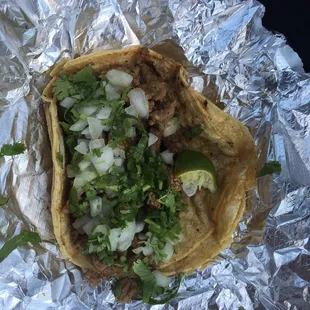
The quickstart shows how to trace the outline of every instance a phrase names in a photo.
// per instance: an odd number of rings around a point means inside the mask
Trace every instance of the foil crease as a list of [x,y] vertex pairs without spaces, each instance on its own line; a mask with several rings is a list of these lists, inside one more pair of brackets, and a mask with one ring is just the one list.
[[[128,0],[67,0],[0,0],[0,144],[22,141],[28,146],[25,154],[0,159],[0,193],[10,196],[8,204],[0,209],[0,245],[23,229],[37,231],[44,241],[37,247],[21,247],[11,253],[0,265],[0,309],[197,309],[286,309],[290,310],[309,309],[310,253],[310,127],[310,76],[304,72],[298,55],[287,45],[284,36],[266,31],[261,22],[265,7],[256,1],[228,0]],[[232,245],[218,256],[210,266],[187,277],[181,287],[179,296],[167,305],[150,307],[137,302],[125,305],[117,303],[111,291],[111,283],[105,280],[96,289],[88,285],[78,268],[62,258],[54,239],[50,211],[51,164],[50,149],[40,93],[44,87],[46,71],[61,57],[73,57],[101,49],[113,49],[141,44],[174,58],[187,67],[191,84],[197,90],[210,98],[249,127],[257,146],[260,168],[268,160],[278,160],[282,166],[281,174],[258,178],[255,188],[248,198],[246,212],[235,233]]]

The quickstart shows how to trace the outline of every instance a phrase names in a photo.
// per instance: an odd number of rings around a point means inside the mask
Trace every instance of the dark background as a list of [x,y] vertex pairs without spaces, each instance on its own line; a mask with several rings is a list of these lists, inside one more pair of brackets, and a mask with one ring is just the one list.
[[288,43],[301,58],[306,72],[310,73],[310,0],[259,0],[265,7],[265,15],[263,19],[263,25],[270,31],[282,33],[286,38]]

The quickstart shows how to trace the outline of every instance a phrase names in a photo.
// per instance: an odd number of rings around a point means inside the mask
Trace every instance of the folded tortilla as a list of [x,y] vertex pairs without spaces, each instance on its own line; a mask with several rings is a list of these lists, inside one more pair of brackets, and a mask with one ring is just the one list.
[[159,264],[156,268],[169,275],[189,271],[203,265],[219,253],[231,241],[230,237],[243,215],[246,191],[253,187],[256,171],[256,161],[257,157],[254,142],[247,128],[240,122],[221,110],[217,106],[190,87],[186,80],[186,71],[180,64],[162,56],[155,52],[140,46],[136,46],[121,50],[103,51],[83,56],[72,60],[65,60],[59,63],[50,73],[51,80],[43,92],[48,130],[51,143],[53,164],[52,203],[51,207],[55,236],[63,255],[81,268],[96,274],[101,278],[117,275],[123,275],[122,269],[116,266],[108,267],[92,256],[82,254],[77,233],[72,226],[73,220],[67,208],[68,195],[70,187],[66,172],[66,157],[64,157],[64,165],[60,166],[57,160],[58,151],[66,155],[62,131],[59,123],[58,102],[53,93],[53,84],[62,72],[70,76],[91,64],[95,75],[104,74],[113,68],[130,72],[145,63],[153,68],[164,83],[169,83],[169,87],[173,87],[177,95],[176,102],[180,121],[182,126],[190,128],[200,125],[203,129],[202,135],[190,141],[181,135],[177,136],[179,142],[186,142],[190,149],[197,150],[209,157],[215,166],[218,186],[218,191],[214,194],[204,188],[190,198],[184,195],[184,203],[185,207],[180,217],[183,231],[183,240],[176,245],[174,254],[169,262]]

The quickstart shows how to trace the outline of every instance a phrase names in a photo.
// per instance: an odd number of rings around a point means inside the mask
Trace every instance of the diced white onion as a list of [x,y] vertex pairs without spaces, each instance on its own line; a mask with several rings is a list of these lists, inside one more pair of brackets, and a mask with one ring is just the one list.
[[119,237],[121,232],[121,228],[114,228],[110,230],[109,236],[110,246],[109,250],[112,251],[116,251],[118,242],[119,241]]
[[155,135],[151,133],[149,133],[148,145],[149,147],[155,143],[157,140],[158,142],[158,137]]
[[109,118],[110,114],[111,114],[112,108],[110,107],[104,107],[98,112],[97,117],[97,118],[102,120],[105,119]]
[[96,197],[96,198],[90,201],[90,208],[91,216],[94,217],[100,214],[102,210],[102,198],[100,197]]
[[144,228],[145,224],[144,222],[137,222],[136,224],[136,228],[135,232],[138,233],[142,232]]
[[103,139],[93,139],[95,140],[91,140],[89,143],[89,147],[91,151],[94,149],[98,149],[98,148],[100,149],[104,147],[105,145],[105,140]]
[[106,146],[102,149],[102,153],[100,157],[94,156],[91,157],[91,160],[95,167],[100,176],[101,175],[102,175],[113,165],[114,161],[113,151],[110,147]]
[[107,132],[110,131],[111,127],[110,125],[104,125],[103,127],[103,131]]
[[116,86],[126,87],[130,85],[133,79],[133,77],[129,74],[119,70],[111,69],[113,70],[108,71],[106,75],[110,83]]
[[82,160],[78,165],[79,169],[82,171],[83,171],[88,168],[91,164],[91,162],[86,160]]
[[60,102],[60,105],[68,109],[72,107],[73,105],[77,100],[77,99],[69,97],[66,97],[65,99]]
[[94,98],[97,98],[104,94],[104,93],[103,89],[99,89],[101,88],[97,89],[94,95]]
[[139,254],[142,252],[144,247],[139,247],[137,248],[132,250],[132,252],[138,255]]
[[76,177],[77,173],[74,171],[73,170],[68,164],[67,169],[67,176],[68,178],[72,178]]
[[164,162],[165,163],[171,165],[173,164],[173,159],[174,153],[172,153],[167,150],[164,151],[159,154]]
[[[132,104],[131,106],[127,107],[124,109],[126,113],[127,114],[137,117],[138,117],[138,113],[136,109]],[[133,121],[135,121],[134,119]]]
[[107,84],[105,88],[106,92],[106,96],[108,101],[111,101],[116,100],[120,98],[120,94],[117,92],[116,88],[111,85],[112,84]]
[[163,253],[167,255],[163,260],[163,262],[169,262],[169,261],[171,258],[174,252],[174,250],[173,246],[170,242],[166,242],[166,243],[162,251]]
[[147,246],[146,245],[143,249],[142,253],[144,254],[142,255],[148,256],[152,254],[153,253],[153,249],[151,247]]
[[76,219],[73,223],[74,224],[72,224],[75,229],[78,229],[82,227],[90,221],[92,219],[87,215],[80,217]]
[[193,182],[188,182],[185,184],[186,183],[182,183],[182,186],[181,184],[183,190],[188,197],[191,197],[197,192],[198,188],[198,184]]
[[167,287],[169,285],[169,281],[170,282],[168,277],[167,277],[162,273],[158,270],[155,270],[152,272],[155,277],[156,281],[156,284],[161,287]]
[[180,123],[178,119],[179,118],[174,117],[168,121],[164,130],[163,135],[165,137],[172,135],[180,128]]
[[85,106],[81,107],[77,110],[79,114],[85,114],[89,116],[93,114],[98,110],[98,106],[94,105],[88,105],[90,106]]
[[89,127],[88,126],[81,132],[86,138],[87,139],[91,139],[90,130],[89,132]]
[[121,251],[125,251],[130,247],[132,242],[134,238],[135,233],[136,225],[135,221],[131,222],[127,222],[127,224],[125,228],[123,229],[122,230],[119,237],[117,248],[117,250]]
[[124,159],[126,158],[125,151],[123,149],[119,148],[117,148],[113,149],[114,158],[115,157],[119,157]]
[[97,225],[95,229],[92,231],[92,235],[93,234],[101,233],[106,235],[107,233],[108,235],[108,230],[107,225]]
[[95,248],[95,247],[91,242],[89,245],[89,250],[88,251],[90,254],[93,253],[93,252]]
[[80,188],[86,184],[90,182],[97,177],[97,173],[95,171],[88,169],[87,169],[78,174],[74,180],[73,186],[76,188]]
[[83,141],[81,141],[74,149],[81,154],[85,155],[88,151],[88,147],[86,143]]
[[147,241],[147,236],[145,234],[141,233],[139,233],[138,236],[139,240],[145,241],[146,239]]
[[98,222],[99,221],[95,218],[91,220],[90,220],[87,224],[83,226],[83,229],[86,234],[89,235],[91,234],[94,227]]
[[72,131],[82,131],[87,125],[87,121],[82,119],[79,119],[77,122],[72,125],[69,129]]
[[148,101],[145,95],[145,92],[140,88],[134,88],[136,89],[132,89],[128,94],[128,95],[130,102],[131,105],[134,106],[137,111],[139,117],[144,118],[148,118],[149,116],[149,106]]
[[103,131],[103,127],[100,120],[93,117],[88,117],[87,120],[89,127],[90,134],[92,138],[92,139],[96,139],[100,137],[101,136]]
[[115,164],[117,167],[121,167],[123,165],[124,161],[124,159],[122,158],[115,158]]

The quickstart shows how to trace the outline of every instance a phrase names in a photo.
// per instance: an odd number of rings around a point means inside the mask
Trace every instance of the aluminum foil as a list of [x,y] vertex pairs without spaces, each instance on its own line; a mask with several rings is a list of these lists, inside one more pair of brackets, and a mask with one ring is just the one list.
[[[0,0],[0,144],[24,141],[28,151],[22,155],[0,159],[0,193],[10,196],[9,203],[0,209],[0,244],[24,229],[38,231],[44,241],[40,246],[17,248],[0,265],[0,309],[224,309],[309,309],[310,253],[309,233],[310,229],[310,76],[304,73],[300,58],[286,43],[282,35],[270,33],[260,24],[265,8],[256,1],[228,0],[131,0],[127,1],[105,0]],[[257,145],[260,167],[268,160],[279,160],[282,165],[282,174],[258,178],[255,188],[248,198],[247,210],[234,235],[234,242],[206,269],[187,277],[181,287],[179,296],[167,305],[149,307],[137,302],[125,305],[117,303],[110,289],[110,283],[106,280],[94,289],[83,280],[80,270],[61,257],[54,239],[50,211],[51,163],[50,150],[40,94],[45,84],[45,73],[61,56],[73,57],[101,49],[114,49],[136,44],[151,47],[178,60],[188,68],[190,82],[196,90],[211,98],[228,112],[249,127]]]

